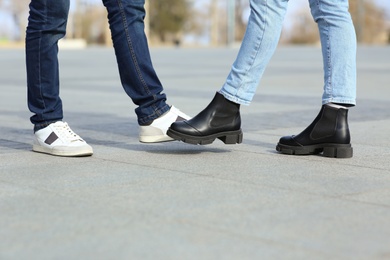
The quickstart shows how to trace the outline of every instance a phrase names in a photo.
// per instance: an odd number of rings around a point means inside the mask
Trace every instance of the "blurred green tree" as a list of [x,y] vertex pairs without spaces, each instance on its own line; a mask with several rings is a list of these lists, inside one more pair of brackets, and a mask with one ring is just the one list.
[[149,24],[151,33],[158,36],[159,40],[162,42],[173,41],[177,43],[180,42],[181,34],[185,31],[191,20],[191,9],[192,5],[191,1],[187,0],[149,0]]

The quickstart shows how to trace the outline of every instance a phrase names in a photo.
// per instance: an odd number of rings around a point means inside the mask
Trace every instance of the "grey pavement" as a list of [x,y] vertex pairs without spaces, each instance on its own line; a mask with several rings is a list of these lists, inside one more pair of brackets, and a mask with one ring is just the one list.
[[[321,52],[319,47],[279,47],[264,75],[252,104],[242,107],[244,142],[239,145],[225,145],[219,141],[207,146],[197,146],[176,142],[157,144],[142,144],[138,142],[138,129],[133,104],[121,87],[113,50],[102,48],[61,51],[61,95],[64,103],[65,121],[94,148],[94,156],[85,158],[62,158],[31,152],[33,134],[26,102],[26,81],[23,49],[0,50],[0,259],[390,259],[390,76],[390,47],[359,47],[358,53],[358,105],[349,112],[354,157],[350,159],[332,159],[319,156],[291,156],[278,154],[274,148],[280,136],[298,133],[312,121],[320,109],[323,78]],[[184,49],[152,48],[153,62],[164,86],[169,102],[190,115],[195,115],[206,106],[224,81],[238,49]]]

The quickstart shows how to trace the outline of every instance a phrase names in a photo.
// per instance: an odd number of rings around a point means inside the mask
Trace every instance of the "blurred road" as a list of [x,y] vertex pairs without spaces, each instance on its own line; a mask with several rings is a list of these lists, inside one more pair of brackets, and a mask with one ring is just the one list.
[[[61,95],[64,103],[65,121],[94,148],[94,156],[86,158],[61,158],[31,152],[32,132],[26,101],[26,81],[23,49],[0,50],[0,77],[1,81],[0,116],[0,259],[390,259],[390,90],[389,86],[390,64],[390,47],[360,47],[358,53],[358,105],[349,112],[354,157],[350,159],[331,159],[318,156],[289,156],[276,153],[275,146],[281,136],[298,133],[312,121],[320,109],[323,80],[321,50],[316,47],[280,47],[269,65],[252,105],[242,107],[244,142],[239,145],[226,145],[218,141],[208,146],[194,146],[178,142],[145,145],[138,142],[138,128],[132,102],[121,88],[113,49],[61,50]],[[167,93],[169,102],[190,115],[195,115],[206,106],[224,81],[238,49],[151,49],[154,64]]]

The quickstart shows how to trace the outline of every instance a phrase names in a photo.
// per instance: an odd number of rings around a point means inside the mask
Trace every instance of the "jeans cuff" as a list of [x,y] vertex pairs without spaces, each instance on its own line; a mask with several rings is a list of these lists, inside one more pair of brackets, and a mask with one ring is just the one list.
[[164,114],[168,111],[169,111],[171,106],[170,107],[167,103],[166,105],[159,109],[155,111],[154,112],[154,113],[145,117],[139,118],[138,119],[138,124],[141,125],[150,125],[154,120],[158,118]]
[[34,133],[48,126],[53,123],[57,122],[58,120],[57,121],[45,122],[46,123],[35,124],[34,127]]

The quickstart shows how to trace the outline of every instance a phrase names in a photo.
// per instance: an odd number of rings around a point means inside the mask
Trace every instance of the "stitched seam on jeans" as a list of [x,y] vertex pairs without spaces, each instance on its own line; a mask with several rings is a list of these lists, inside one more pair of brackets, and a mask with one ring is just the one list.
[[132,59],[133,62],[138,75],[137,75],[142,85],[144,90],[149,94],[151,94],[151,93],[148,88],[146,82],[142,76],[141,71],[138,64],[134,50],[132,42],[128,29],[127,21],[124,9],[121,0],[117,0],[117,1],[121,15],[125,33],[126,35],[127,42]]
[[[255,49],[255,53],[253,56],[250,66],[248,66],[248,68],[245,73],[246,76],[248,73],[252,68],[257,56],[259,53],[260,47],[264,38],[265,31],[266,25],[267,27],[266,19],[264,19],[264,26],[265,27],[261,28],[263,33],[259,36],[258,40],[259,39],[258,43]],[[264,17],[266,17],[268,13],[267,14],[268,8],[268,0],[264,1],[265,5]],[[235,95],[239,92],[242,87],[244,83],[243,81],[238,88]]]
[[329,25],[326,20],[325,17],[325,16],[320,7],[321,5],[321,0],[318,0],[317,3],[318,8],[319,12],[323,18],[324,23],[327,29],[326,46],[327,51],[326,56],[327,54],[328,61],[326,65],[327,67],[323,69],[328,71],[328,76],[327,78],[328,82],[325,82],[324,85],[325,88],[324,91],[329,90],[329,94],[330,94],[329,98],[332,99],[333,97],[333,88],[332,83],[333,85],[332,78],[331,63],[332,63],[331,59],[330,42],[331,42],[330,38]]
[[[42,37],[42,30],[39,32],[40,34],[38,46],[38,69],[39,87],[39,91],[40,97],[42,101],[44,109],[45,112],[46,110],[46,106],[45,101],[43,97],[42,90],[42,83],[41,62],[41,55]],[[47,8],[47,4],[45,4],[45,24],[46,26],[47,20],[48,11]],[[45,121],[46,120],[43,112],[41,115],[41,120]]]

